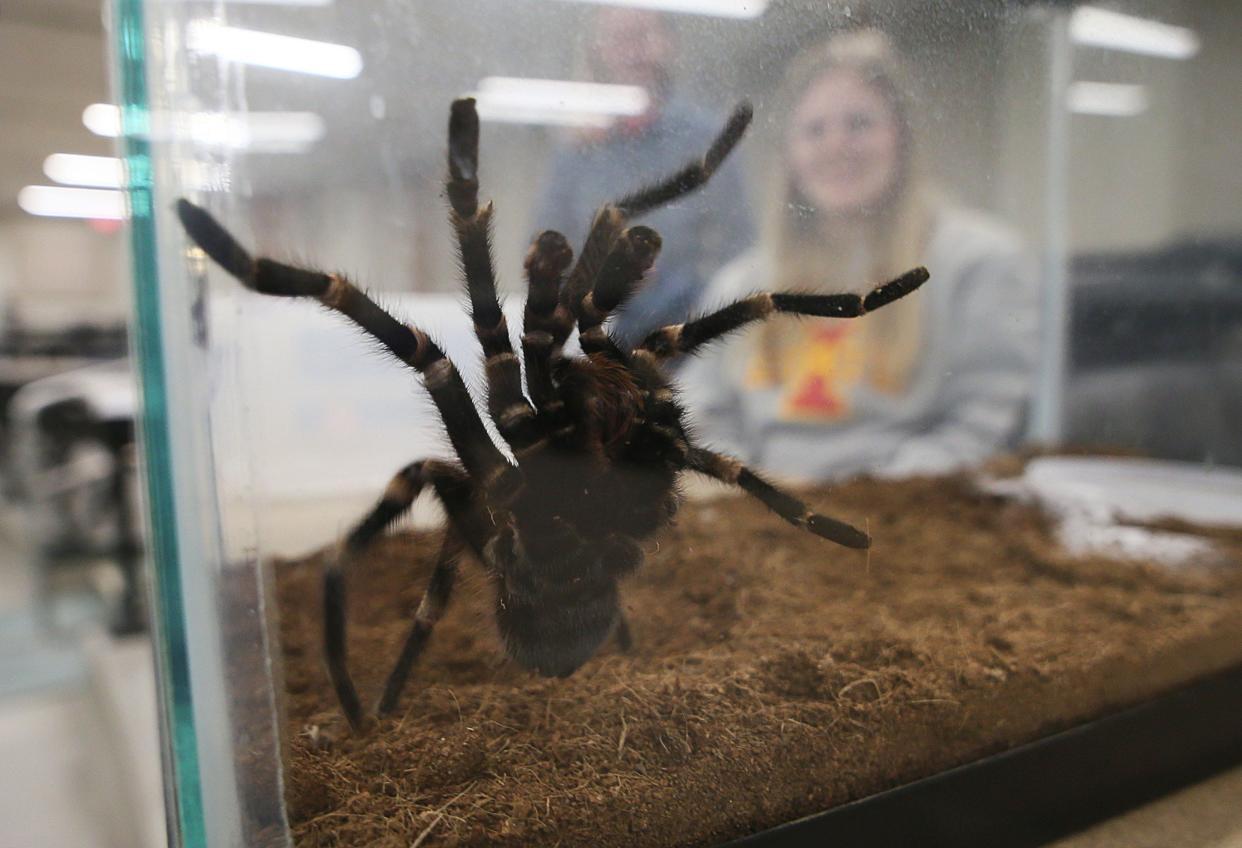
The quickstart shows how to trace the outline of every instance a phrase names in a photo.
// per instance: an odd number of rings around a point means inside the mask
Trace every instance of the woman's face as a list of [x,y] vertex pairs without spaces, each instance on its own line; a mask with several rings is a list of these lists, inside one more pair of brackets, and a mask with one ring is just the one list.
[[900,153],[900,132],[896,115],[888,100],[873,86],[852,70],[834,70],[826,73],[808,87],[795,107],[787,137],[787,152],[794,183],[805,198],[823,212],[846,216],[866,213],[882,203],[897,177]]

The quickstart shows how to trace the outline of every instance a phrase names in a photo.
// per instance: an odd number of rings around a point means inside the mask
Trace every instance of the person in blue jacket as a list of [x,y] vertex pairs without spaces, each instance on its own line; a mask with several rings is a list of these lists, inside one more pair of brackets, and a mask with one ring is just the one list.
[[[546,169],[546,186],[531,220],[538,229],[555,229],[565,234],[576,249],[582,242],[597,208],[675,171],[703,152],[721,128],[725,116],[703,108],[677,92],[669,69],[677,48],[676,37],[665,16],[644,9],[603,7],[594,15],[587,59],[596,82],[641,86],[648,92],[649,106],[644,114],[617,120],[606,128],[577,131],[571,141],[554,152]],[[703,190],[643,218],[642,223],[659,231],[663,241],[662,253],[643,287],[616,316],[611,330],[623,343],[636,344],[652,329],[685,320],[707,283],[720,267],[751,244],[754,239],[739,159],[735,155]]]

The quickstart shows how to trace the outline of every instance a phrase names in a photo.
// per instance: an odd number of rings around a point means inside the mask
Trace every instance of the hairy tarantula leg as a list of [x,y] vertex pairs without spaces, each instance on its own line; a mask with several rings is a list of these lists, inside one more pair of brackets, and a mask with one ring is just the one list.
[[452,103],[448,129],[448,176],[445,189],[451,204],[450,221],[456,234],[476,335],[484,351],[488,390],[489,413],[504,437],[517,449],[537,441],[539,432],[534,421],[535,409],[523,395],[520,365],[510,339],[508,327],[497,295],[491,245],[492,204],[478,205],[478,157],[480,128],[475,99],[462,97]]
[[700,187],[710,179],[743,136],[753,117],[753,110],[749,102],[743,101],[736,107],[720,133],[702,158],[687,165],[681,170],[660,182],[624,197],[614,204],[624,217],[635,217],[666,204]]
[[693,352],[703,345],[753,322],[765,319],[776,313],[826,317],[849,318],[858,317],[878,309],[918,289],[930,277],[927,269],[920,266],[888,282],[878,286],[865,296],[854,294],[760,293],[736,301],[718,310],[683,324],[672,325],[653,331],[639,346],[638,350],[648,352],[661,359]]
[[390,482],[379,502],[349,533],[325,570],[323,577],[324,650],[329,674],[340,705],[352,729],[358,733],[364,726],[364,710],[348,669],[347,630],[346,570],[350,562],[362,552],[396,520],[410,508],[423,487],[425,464],[420,462],[403,468]]
[[350,532],[343,541],[335,557],[330,560],[323,577],[324,629],[324,648],[329,674],[342,709],[351,727],[357,732],[364,727],[364,713],[360,699],[348,671],[346,620],[346,590],[345,579],[348,566],[409,509],[426,484],[431,482],[444,503],[451,520],[463,510],[468,495],[463,494],[468,478],[463,471],[445,463],[434,461],[418,461],[404,468],[391,480],[379,502]]
[[458,370],[425,332],[399,322],[344,277],[288,265],[263,258],[253,259],[207,211],[183,199],[177,202],[177,212],[190,238],[213,259],[248,288],[269,295],[292,297],[312,297],[350,319],[380,342],[399,359],[419,372],[445,424],[451,443],[467,470],[481,479],[510,473],[511,467],[489,436]]
[[584,297],[592,290],[607,257],[624,230],[625,218],[615,206],[608,205],[598,210],[574,265],[561,291],[561,303],[574,313]]
[[528,285],[528,294],[524,309],[522,345],[526,367],[528,392],[537,409],[544,410],[555,400],[550,366],[553,355],[559,351],[573,329],[573,318],[567,307],[560,304],[560,293],[566,270],[573,260],[573,253],[566,238],[557,231],[545,231],[536,237],[528,251],[524,264]]
[[806,504],[763,479],[737,460],[697,447],[690,447],[686,461],[687,468],[741,488],[761,501],[778,515],[790,523],[843,546],[858,549],[870,548],[871,539],[867,534],[844,522],[810,511]]
[[446,185],[447,194],[453,209],[457,214],[467,219],[472,218],[478,210],[478,153],[480,134],[480,127],[475,98],[458,98],[451,104],[448,133],[448,158],[449,178]]
[[641,225],[625,230],[616,241],[604,262],[592,289],[574,305],[582,349],[587,354],[602,353],[618,361],[625,362],[629,360],[602,326],[610,314],[632,296],[651,267],[661,247],[661,239],[655,231]]
[[623,229],[627,218],[638,216],[668,203],[699,188],[709,180],[743,136],[753,117],[753,108],[745,101],[738,105],[720,133],[702,158],[685,166],[678,172],[656,184],[626,196],[614,203],[603,206],[596,214],[576,264],[565,287],[562,299],[568,306],[578,303],[593,286],[607,256]]
[[478,203],[478,155],[480,127],[474,98],[463,98],[454,101],[451,108],[448,131],[448,176],[445,189],[451,204],[450,222],[455,230],[476,333],[487,357],[513,351],[497,295],[491,248],[491,204],[480,207]]
[[628,228],[618,236],[603,263],[591,289],[579,300],[572,304],[580,332],[586,332],[602,324],[613,311],[625,303],[636,291],[643,278],[653,265],[662,245],[660,235],[644,225]]
[[432,632],[450,600],[457,574],[457,563],[463,549],[462,544],[450,533],[444,540],[434,570],[420,603],[398,659],[387,680],[376,712],[382,716],[391,713],[396,707],[412,667],[424,650]]

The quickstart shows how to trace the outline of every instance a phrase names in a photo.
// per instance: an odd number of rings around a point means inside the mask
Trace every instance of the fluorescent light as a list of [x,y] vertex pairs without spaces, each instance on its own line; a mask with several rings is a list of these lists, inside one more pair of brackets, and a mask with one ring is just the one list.
[[1124,117],[1140,114],[1148,108],[1148,100],[1146,88],[1141,85],[1078,81],[1070,85],[1067,95],[1067,103],[1070,110],[1074,113]]
[[607,129],[616,119],[607,115],[578,113],[568,113],[563,111],[516,108],[494,105],[486,105],[479,108],[480,120],[501,123]]
[[186,139],[204,147],[274,153],[294,153],[304,151],[322,138],[325,131],[323,119],[315,113],[297,112],[203,113],[183,113],[172,116],[170,137],[177,139]]
[[1078,44],[1175,59],[1188,59],[1197,54],[1200,47],[1199,38],[1193,30],[1090,6],[1076,8],[1070,19],[1071,39]]
[[363,61],[358,51],[348,46],[270,33],[225,26],[209,20],[194,20],[187,26],[186,45],[189,50],[199,53],[215,55],[227,61],[341,79],[358,77],[363,67]]
[[[183,141],[211,148],[243,150],[260,153],[302,153],[321,139],[326,131],[324,120],[318,114],[309,112],[253,112],[221,113],[207,112],[157,113],[150,116],[153,127],[142,133],[142,137],[161,142]],[[83,123],[95,134],[114,138],[120,134],[120,113],[118,107],[106,104],[92,104],[83,111]]]
[[116,137],[120,135],[120,107],[110,104],[96,103],[88,106],[83,111],[82,120],[87,129],[96,135],[107,137]]
[[743,19],[756,18],[763,14],[769,4],[769,0],[579,0],[577,1],[602,5],[623,6],[669,12]]
[[[216,0],[229,5],[269,5],[315,7],[325,7],[333,4],[334,0]],[[203,0],[164,0],[165,3],[182,3],[186,5],[202,4]]]
[[109,188],[122,188],[125,184],[125,168],[120,158],[58,153],[48,156],[45,160],[43,166],[44,173],[55,182],[70,185]]
[[25,211],[33,215],[59,217],[120,220],[126,218],[126,207],[123,191],[41,186],[27,186],[18,193],[18,204]]
[[647,109],[651,100],[643,87],[557,80],[500,77],[489,77],[481,80],[474,95],[481,120],[518,123],[605,127],[618,117],[642,115]]
[[[232,5],[271,5],[304,6],[322,7],[331,5],[335,0],[222,0]],[[198,0],[184,0],[184,2],[198,2]]]

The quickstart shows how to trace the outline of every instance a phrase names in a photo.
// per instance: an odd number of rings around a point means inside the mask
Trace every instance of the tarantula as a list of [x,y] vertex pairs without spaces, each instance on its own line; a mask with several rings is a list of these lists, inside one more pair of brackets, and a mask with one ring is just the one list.
[[[611,635],[627,650],[632,637],[618,602],[618,582],[643,561],[642,543],[670,522],[679,505],[677,476],[686,469],[738,486],[795,526],[850,548],[868,548],[869,536],[844,522],[816,513],[739,462],[694,443],[662,363],[775,313],[838,317],[860,317],[917,289],[929,275],[920,267],[866,294],[757,293],[693,320],[656,330],[632,351],[616,344],[604,321],[635,292],[661,249],[658,233],[628,221],[703,186],[739,141],[753,117],[749,104],[741,103],[703,157],[672,176],[599,209],[576,261],[564,235],[547,230],[536,237],[524,261],[529,288],[520,342],[526,382],[498,300],[490,244],[492,204],[478,204],[479,121],[473,98],[454,101],[449,117],[447,193],[477,339],[486,358],[487,410],[518,461],[512,465],[489,436],[458,370],[426,332],[396,320],[345,277],[251,256],[208,212],[182,198],[176,208],[188,236],[217,263],[251,290],[275,296],[312,298],[349,318],[420,375],[437,408],[459,463],[419,460],[398,471],[375,506],[342,540],[323,573],[324,647],[329,674],[347,721],[356,732],[368,721],[347,666],[345,574],[350,563],[410,508],[424,487],[431,486],[447,513],[447,530],[427,589],[378,704],[379,715],[393,711],[407,678],[451,596],[459,561],[467,551],[481,563],[496,588],[495,614],[507,656],[541,675],[567,677],[588,660]],[[562,348],[576,327],[584,356],[566,356]]]

